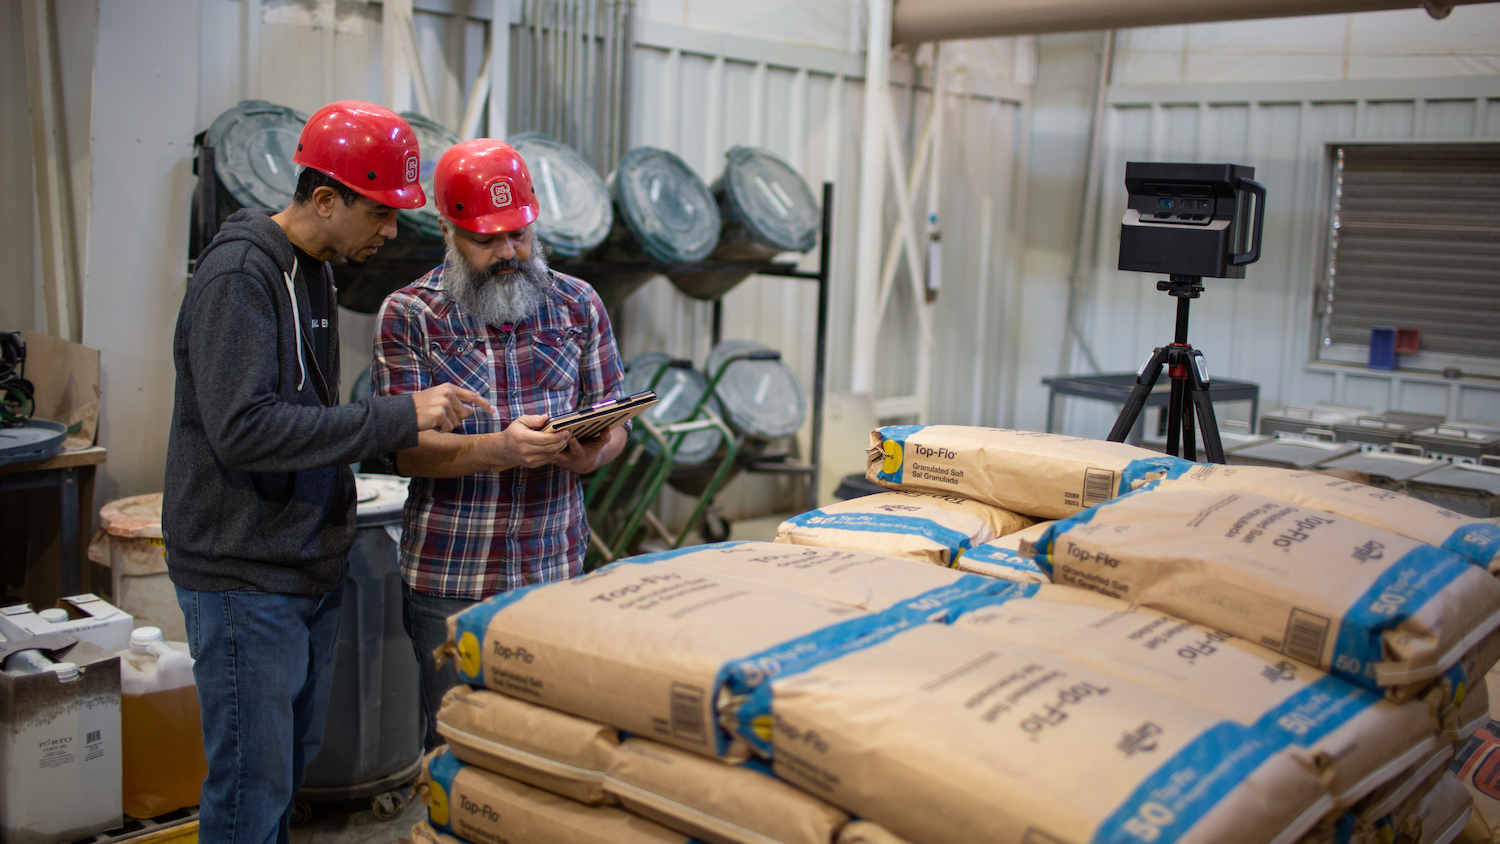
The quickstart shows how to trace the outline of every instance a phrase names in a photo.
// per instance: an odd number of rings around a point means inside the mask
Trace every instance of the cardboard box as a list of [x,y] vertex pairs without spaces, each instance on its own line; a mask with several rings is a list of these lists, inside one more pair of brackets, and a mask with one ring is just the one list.
[[41,616],[49,610],[33,611],[29,603],[0,608],[0,634],[11,640],[60,633],[70,633],[111,653],[128,649],[130,636],[134,626],[133,617],[94,594],[83,594],[64,598],[58,601],[57,608],[67,612],[67,620],[49,621]]
[[[122,824],[122,762],[120,704],[120,662],[118,656],[68,633],[8,641],[0,645],[0,710],[0,844],[58,844],[87,838]],[[20,663],[9,658],[22,650],[37,650],[54,662],[70,662],[78,666],[77,676],[69,680],[54,672],[24,673]]]

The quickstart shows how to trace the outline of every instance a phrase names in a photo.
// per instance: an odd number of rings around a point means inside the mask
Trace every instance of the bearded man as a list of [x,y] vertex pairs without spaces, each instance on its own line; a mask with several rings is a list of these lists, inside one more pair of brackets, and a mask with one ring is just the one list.
[[404,621],[420,663],[426,748],[436,747],[435,716],[444,693],[458,682],[453,667],[436,668],[432,652],[447,638],[446,617],[499,592],[579,576],[589,536],[580,477],[613,460],[623,448],[629,431],[622,426],[586,441],[542,430],[550,418],[623,395],[623,372],[609,319],[596,292],[584,281],[551,271],[532,227],[540,209],[527,167],[513,147],[489,138],[454,145],[442,156],[434,172],[434,194],[447,247],[445,264],[386,298],[379,312],[372,369],[375,396],[415,393],[435,384],[452,383],[488,397],[497,413],[473,415],[451,433],[423,431],[416,446],[391,456],[397,472],[413,478],[404,512],[401,550]]

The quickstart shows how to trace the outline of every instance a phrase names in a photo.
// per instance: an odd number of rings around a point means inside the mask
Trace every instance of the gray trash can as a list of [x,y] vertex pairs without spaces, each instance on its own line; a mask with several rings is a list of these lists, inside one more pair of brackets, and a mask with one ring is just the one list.
[[[793,372],[781,360],[738,360],[728,366],[714,391],[723,405],[726,423],[746,439],[746,445],[794,435],[801,426],[807,414],[806,398]],[[726,359],[739,353],[754,351],[772,351],[769,347],[749,340],[725,340],[712,349],[704,365],[710,379]]]
[[[711,190],[719,208],[722,224],[718,245],[709,256],[712,261],[767,261],[784,252],[807,252],[815,246],[821,222],[821,212],[807,183],[788,163],[766,149],[736,145],[727,152],[725,172],[712,184]],[[671,281],[686,295],[705,300],[718,299],[753,273],[748,270],[715,270],[717,271],[669,274]]]
[[419,669],[403,624],[398,554],[402,508],[407,496],[405,480],[392,475],[356,475],[358,488],[357,531],[346,578],[331,695],[322,750],[307,770],[294,813],[298,821],[308,818],[310,802],[370,798],[373,810],[383,820],[399,816],[407,799],[399,789],[411,783],[420,769],[422,738],[419,704]]
[[[704,260],[717,245],[721,224],[718,207],[706,184],[681,158],[666,150],[650,147],[636,147],[625,154],[606,182],[614,205],[614,223],[608,236],[592,256],[603,262],[628,262],[689,263]],[[650,269],[611,275],[593,283],[607,307],[611,310],[658,273]]]
[[[667,367],[654,389],[659,402],[643,414],[654,423],[664,425],[685,421],[707,388],[707,379],[697,370]],[[704,428],[686,434],[674,455],[674,465],[693,465],[705,462],[718,452],[724,437],[719,428]],[[670,359],[669,355],[659,352],[648,352],[631,359],[625,369],[624,390],[627,395],[646,390],[661,365]],[[632,436],[646,443],[648,453],[656,455],[661,448],[638,428]],[[722,419],[723,409],[715,397],[711,396],[705,406]]]
[[576,258],[599,246],[610,232],[614,219],[609,192],[603,179],[577,152],[541,133],[523,133],[507,139],[527,164],[540,206],[535,232],[545,244],[550,255],[566,258]]
[[207,131],[204,143],[215,150],[214,170],[218,181],[218,219],[222,221],[235,211],[245,208],[280,210],[290,204],[296,189],[297,166],[291,161],[308,116],[289,107],[262,100],[244,100],[218,116]]

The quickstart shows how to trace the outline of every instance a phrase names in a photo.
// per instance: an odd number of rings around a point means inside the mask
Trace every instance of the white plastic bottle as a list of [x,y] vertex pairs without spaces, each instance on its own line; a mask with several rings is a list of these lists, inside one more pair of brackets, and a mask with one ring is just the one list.
[[129,650],[121,651],[121,718],[123,757],[123,812],[131,817],[150,818],[182,808],[198,805],[208,766],[203,747],[200,709],[187,644],[163,642],[160,629],[154,627],[141,627],[132,632]]

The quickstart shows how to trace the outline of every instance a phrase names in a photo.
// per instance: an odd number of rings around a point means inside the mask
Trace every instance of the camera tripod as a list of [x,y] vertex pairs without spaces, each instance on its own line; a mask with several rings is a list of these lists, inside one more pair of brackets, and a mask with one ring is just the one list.
[[1208,461],[1223,464],[1225,459],[1216,419],[1209,394],[1209,380],[1202,353],[1187,343],[1190,301],[1199,297],[1204,290],[1201,276],[1173,275],[1166,281],[1157,281],[1157,288],[1177,299],[1175,335],[1172,344],[1156,348],[1137,374],[1136,384],[1108,437],[1110,441],[1123,442],[1134,426],[1165,365],[1172,382],[1168,413],[1166,454],[1197,461],[1193,416],[1186,410],[1189,398],[1196,410],[1198,426],[1202,432]]

